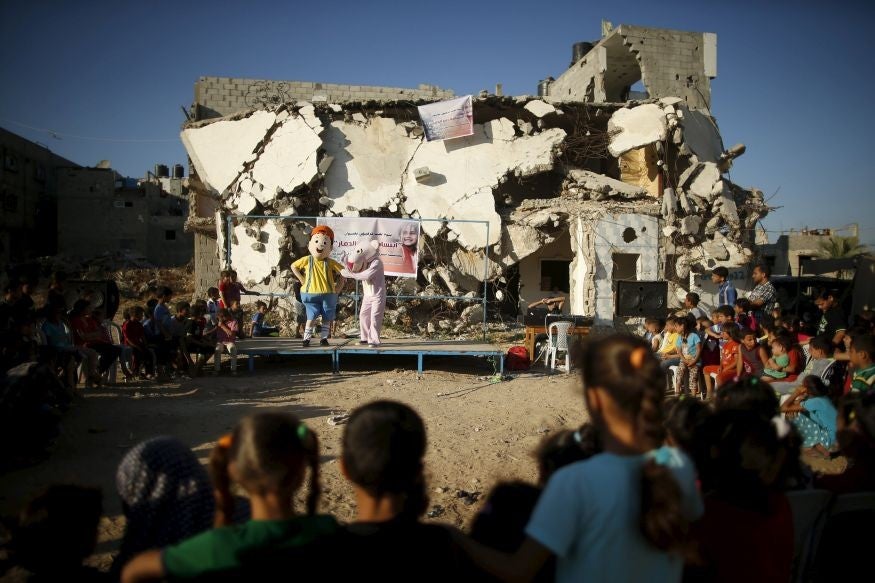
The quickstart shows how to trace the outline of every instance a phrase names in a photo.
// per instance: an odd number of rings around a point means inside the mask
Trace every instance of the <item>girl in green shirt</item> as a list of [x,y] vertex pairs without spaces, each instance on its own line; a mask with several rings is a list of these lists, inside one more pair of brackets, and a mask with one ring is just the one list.
[[[217,506],[216,528],[164,549],[147,551],[135,557],[123,568],[122,579],[124,583],[157,580],[193,580],[212,576],[254,578],[277,561],[287,561],[294,556],[296,568],[303,563],[320,561],[321,552],[310,552],[336,532],[337,524],[332,517],[315,515],[320,492],[319,479],[319,450],[317,436],[293,415],[273,412],[251,415],[240,421],[231,435],[220,440],[211,458]],[[252,519],[246,524],[227,526],[233,511],[233,499],[229,491],[233,481],[249,493]],[[303,484],[308,466],[310,470],[310,487],[306,503],[307,515],[296,514],[293,497]]]

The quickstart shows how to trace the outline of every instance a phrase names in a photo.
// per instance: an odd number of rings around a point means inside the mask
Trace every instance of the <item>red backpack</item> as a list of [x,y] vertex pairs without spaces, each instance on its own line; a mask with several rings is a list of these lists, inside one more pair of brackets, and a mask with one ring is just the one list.
[[523,346],[514,346],[508,349],[505,364],[506,369],[511,370],[528,370],[530,367],[530,363],[529,354],[527,348]]

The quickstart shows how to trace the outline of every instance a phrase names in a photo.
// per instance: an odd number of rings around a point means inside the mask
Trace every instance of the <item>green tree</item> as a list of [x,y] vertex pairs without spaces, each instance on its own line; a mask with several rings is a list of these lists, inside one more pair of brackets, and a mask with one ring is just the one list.
[[820,242],[820,256],[824,258],[835,259],[852,257],[866,254],[870,251],[866,245],[860,244],[857,237],[831,236],[828,240]]

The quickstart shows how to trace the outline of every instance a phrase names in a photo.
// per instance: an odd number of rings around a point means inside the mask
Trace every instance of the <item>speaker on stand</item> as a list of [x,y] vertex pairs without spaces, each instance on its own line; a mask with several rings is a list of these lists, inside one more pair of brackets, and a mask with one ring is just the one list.
[[616,281],[615,315],[619,317],[640,317],[663,318],[668,314],[668,283],[664,281]]

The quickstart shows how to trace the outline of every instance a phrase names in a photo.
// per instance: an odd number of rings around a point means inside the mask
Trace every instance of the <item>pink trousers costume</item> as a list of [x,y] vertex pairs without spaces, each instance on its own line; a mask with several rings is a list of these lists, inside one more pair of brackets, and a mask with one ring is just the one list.
[[360,333],[361,341],[373,345],[379,345],[386,301],[386,286],[383,262],[376,258],[371,260],[366,269],[356,273],[350,272],[345,275],[362,282],[363,296],[361,308],[359,313],[360,323]]

